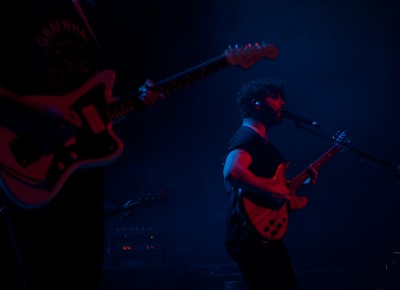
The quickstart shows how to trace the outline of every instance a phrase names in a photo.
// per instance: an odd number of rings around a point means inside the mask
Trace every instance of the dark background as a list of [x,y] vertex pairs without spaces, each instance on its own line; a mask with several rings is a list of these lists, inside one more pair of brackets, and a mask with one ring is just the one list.
[[[136,89],[148,78],[157,82],[222,54],[229,45],[263,42],[275,44],[281,53],[275,61],[262,59],[247,70],[230,66],[169,95],[158,109],[145,115],[132,115],[114,126],[115,133],[125,142],[125,150],[121,157],[106,168],[106,201],[117,205],[162,188],[165,192],[165,198],[150,205],[137,208],[125,218],[108,218],[106,225],[106,268],[149,267],[150,272],[157,267],[157,274],[174,267],[181,285],[195,283],[186,273],[206,273],[207,278],[216,269],[221,272],[232,263],[223,249],[226,196],[222,176],[222,160],[227,143],[241,121],[235,97],[241,85],[252,79],[268,77],[283,78],[287,84],[287,107],[292,111],[313,120],[334,131],[346,130],[352,146],[388,163],[386,167],[361,157],[352,150],[341,152],[320,170],[318,186],[300,191],[310,197],[309,205],[301,211],[293,213],[285,238],[303,289],[313,289],[311,284],[320,289],[399,289],[400,237],[400,188],[397,171],[391,166],[400,163],[399,68],[400,1],[287,1],[238,1],[184,0],[139,2],[116,0],[105,2],[108,22],[104,24],[105,50],[111,66],[118,73],[113,93],[120,95]],[[291,162],[287,176],[292,177],[332,146],[331,141],[296,127],[291,121],[285,120],[281,127],[271,129],[271,139]],[[155,247],[153,251],[145,251],[142,247],[150,238]],[[162,289],[168,286],[162,276],[153,288]],[[133,245],[134,251],[121,251],[120,246],[127,243]],[[132,282],[132,270],[125,276],[117,278]],[[322,130],[324,135],[332,138],[333,132]],[[107,272],[106,280],[118,279]]]

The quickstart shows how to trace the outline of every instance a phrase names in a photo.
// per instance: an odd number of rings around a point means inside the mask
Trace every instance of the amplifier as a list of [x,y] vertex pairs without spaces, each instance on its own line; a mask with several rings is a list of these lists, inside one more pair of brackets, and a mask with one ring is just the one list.
[[165,235],[166,234],[154,231],[151,227],[125,227],[121,228],[116,228],[110,233],[106,242],[106,265],[113,267],[159,265],[166,262],[166,246]]

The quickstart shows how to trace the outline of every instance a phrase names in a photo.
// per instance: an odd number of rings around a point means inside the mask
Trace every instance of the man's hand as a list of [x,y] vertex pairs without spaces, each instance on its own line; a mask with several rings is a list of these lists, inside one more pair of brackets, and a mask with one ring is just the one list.
[[154,88],[154,83],[151,79],[147,79],[145,83],[139,89],[140,94],[139,99],[148,107],[152,106],[160,101],[165,99],[165,95],[155,90],[151,89]]
[[307,169],[307,173],[309,174],[309,178],[303,183],[305,184],[309,184],[316,185],[317,180],[318,176],[318,171],[314,168],[311,166]]

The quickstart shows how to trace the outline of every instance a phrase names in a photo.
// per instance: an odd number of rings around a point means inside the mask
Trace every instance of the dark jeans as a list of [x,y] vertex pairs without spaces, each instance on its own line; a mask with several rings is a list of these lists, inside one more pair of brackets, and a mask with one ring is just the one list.
[[292,266],[292,262],[283,241],[264,242],[259,240],[246,240],[248,241],[232,242],[226,242],[225,245],[227,252],[234,261],[235,259],[249,290],[298,290],[295,273]]

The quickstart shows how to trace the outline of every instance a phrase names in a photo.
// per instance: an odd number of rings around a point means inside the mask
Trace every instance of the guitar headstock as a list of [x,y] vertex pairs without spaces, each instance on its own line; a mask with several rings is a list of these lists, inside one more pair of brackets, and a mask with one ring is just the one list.
[[232,65],[238,65],[244,69],[248,69],[249,68],[261,59],[264,58],[271,60],[276,59],[279,53],[279,51],[277,47],[271,44],[257,43],[252,44],[248,44],[241,46],[236,45],[233,47],[228,47],[225,51],[225,57],[227,62]]

